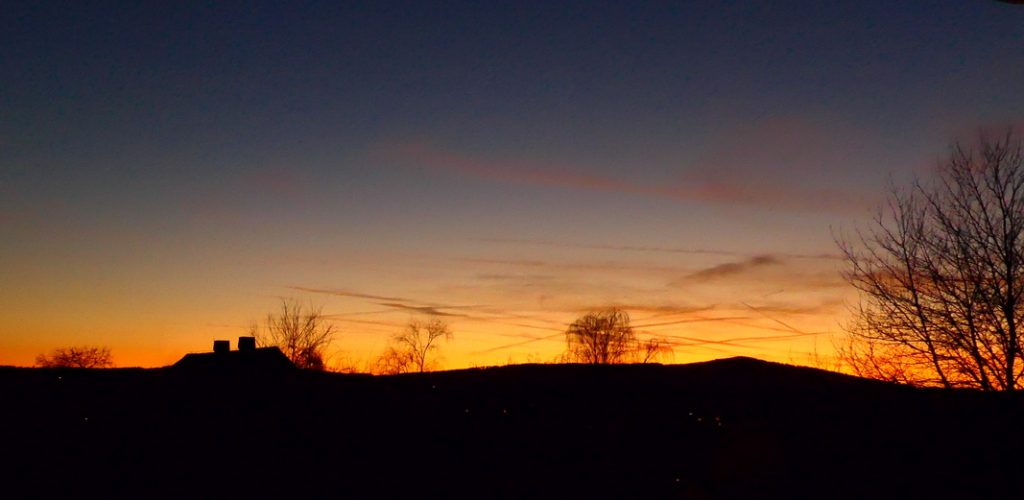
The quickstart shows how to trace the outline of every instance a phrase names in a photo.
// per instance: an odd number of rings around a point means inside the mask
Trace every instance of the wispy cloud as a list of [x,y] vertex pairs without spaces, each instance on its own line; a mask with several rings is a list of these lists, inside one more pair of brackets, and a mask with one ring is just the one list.
[[[503,244],[531,245],[564,248],[571,248],[633,252],[708,255],[722,256],[753,257],[758,255],[742,252],[719,249],[671,247],[627,245],[610,245],[561,242],[539,239],[493,238],[474,238],[473,241]],[[839,253],[776,253],[775,256],[792,259],[811,259],[839,260],[844,259]]]
[[475,276],[477,280],[486,281],[500,282],[539,281],[547,281],[556,278],[552,275],[542,274],[508,273],[480,273]]
[[470,354],[477,355],[491,353],[512,348],[519,347],[541,341],[552,341],[564,339],[564,333],[561,332],[553,334],[539,337],[527,337],[526,340],[501,345],[481,350],[476,351]]
[[670,199],[682,202],[701,202],[732,205],[744,205],[798,211],[846,211],[863,209],[863,204],[858,197],[842,190],[822,188],[746,184],[740,181],[720,179],[682,180],[673,185],[655,185],[601,175],[583,173],[581,168],[562,165],[474,157],[453,151],[444,150],[425,143],[411,143],[389,148],[388,155],[433,171],[517,184],[620,193]]
[[[390,329],[399,328],[405,325],[401,323],[394,322],[371,320],[365,320],[340,317],[333,315],[327,315],[328,318],[346,323],[351,323],[363,325],[367,325],[388,327]],[[353,332],[345,332],[347,334]]]
[[846,303],[841,298],[831,298],[808,304],[785,303],[777,304],[759,304],[757,305],[749,304],[746,306],[755,308],[762,313],[792,315],[817,315],[829,313],[833,313]]
[[344,297],[370,300],[375,304],[394,310],[399,310],[432,316],[449,317],[470,318],[470,315],[459,312],[452,312],[452,310],[478,309],[483,306],[475,305],[454,305],[425,302],[398,297],[385,296],[335,289],[328,289],[293,286],[292,289],[309,293],[316,293]]
[[744,274],[751,271],[767,267],[782,265],[782,261],[777,257],[770,255],[758,255],[742,261],[725,263],[716,265],[697,271],[686,276],[676,283],[681,284],[697,282],[701,283]]
[[673,326],[685,324],[713,322],[723,322],[749,319],[749,316],[722,316],[720,317],[698,317],[683,319],[650,323],[642,323],[633,326],[636,328],[652,328],[668,326]]
[[378,304],[386,307],[413,312],[415,313],[433,316],[448,317],[460,317],[465,318],[470,316],[462,313],[446,312],[437,307],[432,306],[418,305],[396,302],[379,302]]
[[290,289],[304,292],[322,294],[332,295],[344,297],[368,299],[376,301],[403,302],[408,302],[408,300],[403,298],[354,292],[338,289],[333,289],[315,288],[299,286],[291,286]]
[[769,341],[779,341],[827,334],[827,332],[805,332],[801,333],[788,333],[780,335],[772,335],[750,336],[734,337],[722,339],[715,339],[701,338],[678,335],[660,335],[660,337],[667,339],[670,344],[679,347],[703,346],[709,344],[736,347],[752,347],[750,346],[741,346],[741,344],[748,343],[757,343]]
[[715,310],[718,306],[714,304],[699,305],[695,306],[689,305],[659,304],[637,303],[614,303],[612,306],[635,313],[641,313],[648,314],[650,318],[659,317],[664,317],[678,315],[685,315],[708,312]]
[[550,261],[534,259],[499,259],[477,258],[455,258],[456,261],[467,263],[498,265],[531,268],[543,268],[580,271],[608,271],[613,272],[618,271],[639,272],[672,273],[680,272],[680,268],[665,266],[657,266],[616,262],[575,263]]
[[[492,306],[478,305],[464,305],[442,304],[398,297],[385,296],[345,290],[294,286],[290,289],[312,293],[318,293],[342,297],[363,299],[389,309],[378,311],[362,311],[355,313],[330,315],[332,319],[354,322],[361,322],[357,320],[348,319],[347,316],[402,311],[435,316],[465,319],[480,322],[535,329],[563,331],[564,326],[559,323],[556,329],[549,325],[553,322],[546,319],[508,312]],[[520,320],[535,321],[543,325],[525,323]],[[366,323],[375,323],[370,321],[362,321]]]

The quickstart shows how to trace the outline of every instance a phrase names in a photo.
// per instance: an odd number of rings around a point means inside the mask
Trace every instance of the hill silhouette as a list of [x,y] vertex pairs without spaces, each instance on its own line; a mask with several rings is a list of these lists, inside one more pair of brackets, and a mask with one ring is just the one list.
[[1019,395],[917,389],[744,357],[684,365],[524,365],[381,377],[288,370],[266,372],[163,369],[91,370],[0,368],[0,394],[8,404],[1,417],[8,491],[27,491],[32,497],[155,497],[436,497],[761,498],[765,497],[864,498],[926,497],[953,498],[991,497],[1019,491],[1012,479],[1021,466],[1019,425],[1024,401]]

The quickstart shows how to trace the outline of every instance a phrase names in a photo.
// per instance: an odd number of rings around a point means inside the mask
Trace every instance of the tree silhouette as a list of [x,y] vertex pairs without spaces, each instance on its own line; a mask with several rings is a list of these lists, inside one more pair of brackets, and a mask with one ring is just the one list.
[[413,372],[417,369],[417,365],[410,351],[397,349],[393,346],[389,346],[374,362],[371,371],[376,374],[385,375],[393,375]]
[[1022,377],[1021,322],[1024,318],[1024,151],[1021,140],[1009,132],[999,140],[982,137],[973,148],[955,144],[948,159],[941,164],[936,181],[926,184],[918,181],[905,189],[892,187],[886,204],[879,210],[869,230],[858,230],[853,238],[836,238],[849,266],[842,276],[860,292],[861,300],[854,310],[854,320],[847,329],[851,336],[837,351],[858,374],[925,385],[978,388],[985,390],[1014,390]]
[[566,331],[567,349],[567,359],[572,362],[595,364],[608,364],[628,361],[628,357],[637,351],[637,338],[630,324],[628,312],[614,308],[601,310],[589,312],[573,322]]
[[566,330],[567,350],[560,359],[566,362],[594,364],[637,363],[649,363],[670,358],[674,355],[671,344],[664,339],[655,337],[642,340],[637,336],[630,323],[630,318],[627,312],[616,308],[607,308],[586,313],[573,322]]
[[649,339],[638,342],[635,357],[635,361],[641,363],[649,363],[672,357],[674,353],[672,347],[666,340],[659,338],[649,338]]
[[388,348],[378,361],[378,366],[383,366],[389,373],[401,373],[413,371],[425,372],[430,366],[429,356],[439,348],[438,344],[439,340],[452,341],[453,335],[447,323],[437,318],[426,320],[410,320],[406,328],[392,337],[393,346]]
[[95,346],[75,346],[71,347],[54,349],[49,355],[43,354],[38,355],[36,359],[36,365],[45,368],[109,368],[114,366],[111,353],[108,348]]
[[333,325],[328,322],[322,313],[322,308],[310,306],[304,307],[296,301],[282,298],[280,314],[268,314],[265,326],[262,330],[255,324],[250,327],[250,335],[256,337],[257,344],[263,347],[276,346],[298,367],[306,369],[321,370],[325,369],[326,352],[336,333]]

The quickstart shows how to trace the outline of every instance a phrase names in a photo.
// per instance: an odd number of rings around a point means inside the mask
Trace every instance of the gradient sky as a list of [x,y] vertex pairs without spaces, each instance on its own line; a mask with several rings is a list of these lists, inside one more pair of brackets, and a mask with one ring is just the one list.
[[629,310],[642,335],[662,335],[675,343],[676,362],[740,355],[803,363],[813,351],[827,355],[853,295],[841,280],[832,231],[865,223],[887,183],[928,173],[955,139],[971,139],[980,127],[1024,126],[1024,7],[982,0],[814,1],[758,2],[306,2],[299,6],[249,1],[200,6],[77,2],[4,6],[0,20],[0,364],[31,365],[36,354],[66,344],[110,345],[119,366],[167,365],[189,351],[208,350],[214,338],[236,338],[287,296],[321,306],[342,332],[332,349],[335,362],[365,363],[412,317],[434,313],[449,321],[457,337],[444,351],[446,368],[550,360],[564,348],[564,326],[587,308],[615,305]]

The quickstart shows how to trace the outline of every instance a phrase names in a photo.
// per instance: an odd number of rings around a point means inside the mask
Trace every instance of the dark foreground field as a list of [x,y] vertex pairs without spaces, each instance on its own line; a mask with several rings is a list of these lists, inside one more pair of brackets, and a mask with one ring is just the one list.
[[0,417],[5,483],[0,491],[33,497],[322,498],[413,497],[792,498],[926,498],[1019,497],[1024,493],[1021,421],[1024,399],[1018,396],[918,390],[742,358],[698,364],[613,366],[529,365],[388,377],[289,372],[200,373],[168,369],[83,371],[0,368],[0,391],[4,404]]

